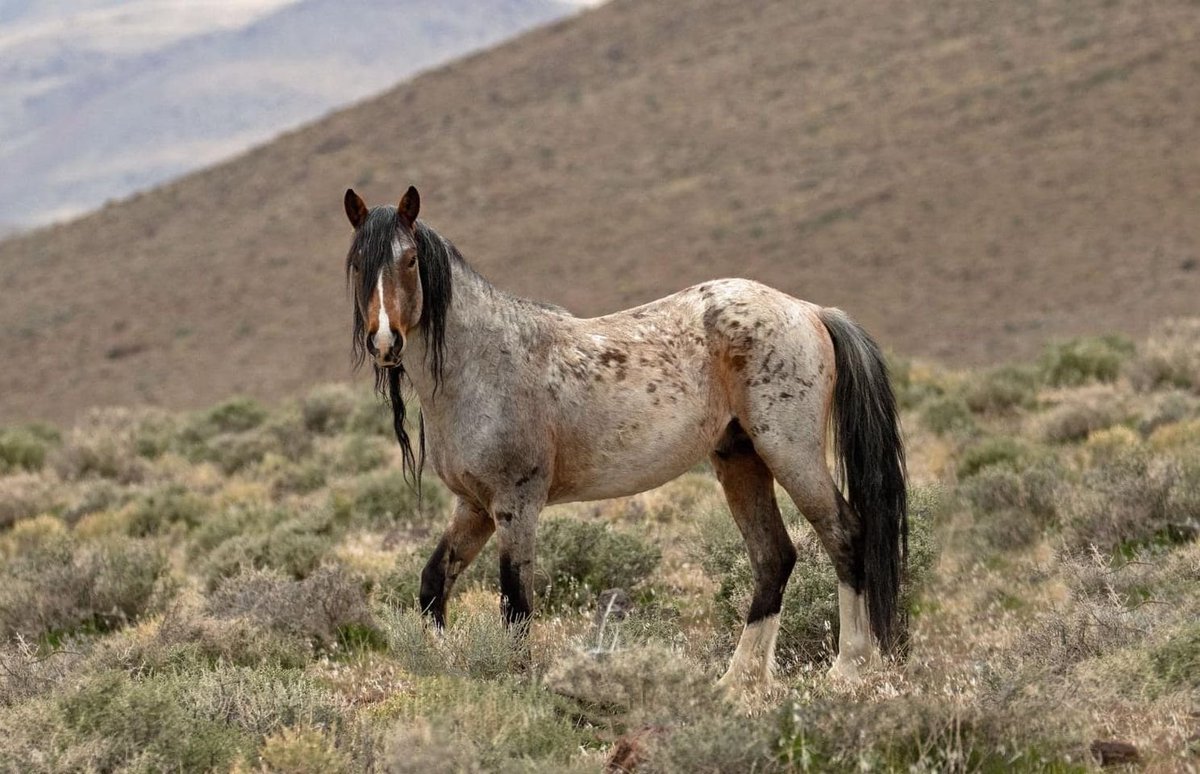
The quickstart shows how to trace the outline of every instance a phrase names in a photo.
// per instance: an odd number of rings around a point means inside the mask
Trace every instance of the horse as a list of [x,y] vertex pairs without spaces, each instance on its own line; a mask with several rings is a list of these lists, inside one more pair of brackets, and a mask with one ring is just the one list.
[[[501,611],[509,626],[527,630],[533,612],[535,537],[539,514],[546,505],[632,495],[661,485],[709,459],[753,563],[754,589],[743,629],[721,686],[754,687],[773,682],[774,652],[784,591],[797,557],[775,497],[777,480],[813,528],[836,571],[839,608],[838,651],[828,674],[854,683],[896,645],[904,628],[898,600],[906,558],[908,525],[904,447],[886,363],[876,342],[843,311],[803,301],[744,278],[709,281],[634,308],[588,319],[502,291],[474,270],[453,245],[419,217],[420,193],[410,186],[396,205],[368,207],[351,188],[343,204],[354,233],[344,267],[353,303],[353,357],[359,365],[370,355],[378,388],[390,402],[405,476],[419,479],[426,457],[456,500],[450,521],[421,574],[419,602],[438,630],[445,626],[447,601],[456,580],[493,536],[498,544]],[[419,460],[406,425],[404,393],[409,386],[420,400]],[[831,435],[843,491],[826,461],[827,437]]]

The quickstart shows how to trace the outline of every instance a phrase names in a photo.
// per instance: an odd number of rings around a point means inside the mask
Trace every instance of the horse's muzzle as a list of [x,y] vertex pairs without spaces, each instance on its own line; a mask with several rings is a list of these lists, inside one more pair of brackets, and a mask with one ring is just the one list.
[[404,338],[394,327],[391,331],[390,344],[385,351],[381,352],[375,342],[376,336],[368,335],[366,343],[367,352],[375,359],[377,365],[382,368],[390,368],[400,364],[401,355],[405,345]]

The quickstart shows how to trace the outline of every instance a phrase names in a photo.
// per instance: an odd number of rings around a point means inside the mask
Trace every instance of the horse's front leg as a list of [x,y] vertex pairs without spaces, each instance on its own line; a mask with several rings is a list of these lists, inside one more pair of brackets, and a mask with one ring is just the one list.
[[533,613],[536,523],[541,507],[541,502],[534,503],[527,500],[518,500],[501,504],[493,509],[499,552],[499,574],[501,597],[501,611],[508,625],[524,633],[527,629]]
[[495,530],[495,523],[487,511],[459,498],[450,523],[421,574],[420,602],[423,612],[431,617],[439,629],[445,625],[446,601],[457,578],[477,556]]

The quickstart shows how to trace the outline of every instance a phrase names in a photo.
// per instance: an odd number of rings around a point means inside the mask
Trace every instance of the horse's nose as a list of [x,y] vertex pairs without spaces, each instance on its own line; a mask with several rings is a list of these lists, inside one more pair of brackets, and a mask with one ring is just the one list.
[[395,327],[389,325],[388,329],[380,328],[373,337],[374,345],[377,353],[390,353],[396,343],[401,340],[399,332]]

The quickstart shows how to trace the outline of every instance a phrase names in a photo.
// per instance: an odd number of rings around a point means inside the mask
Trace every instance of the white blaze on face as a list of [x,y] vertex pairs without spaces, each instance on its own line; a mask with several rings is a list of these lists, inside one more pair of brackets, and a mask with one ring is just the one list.
[[376,351],[382,355],[386,355],[391,349],[393,345],[393,338],[389,318],[385,306],[384,299],[383,276],[381,271],[377,283],[379,299],[379,310],[378,327],[374,340]]

